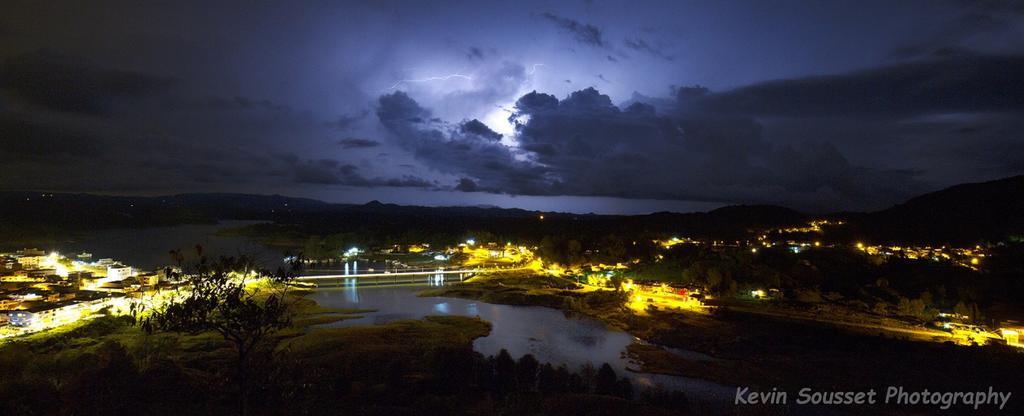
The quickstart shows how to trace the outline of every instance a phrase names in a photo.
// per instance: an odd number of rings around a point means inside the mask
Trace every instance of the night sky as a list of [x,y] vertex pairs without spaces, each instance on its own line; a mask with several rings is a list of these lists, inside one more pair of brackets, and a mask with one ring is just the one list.
[[880,209],[918,194],[962,182],[983,181],[1024,173],[1024,1],[713,1],[616,2],[594,1],[556,2],[421,1],[309,2],[115,2],[5,1],[0,20],[0,189],[147,195],[188,192],[278,193],[341,202],[379,201],[423,205],[491,205],[577,212],[626,213],[703,210],[726,204],[778,204],[812,212]]

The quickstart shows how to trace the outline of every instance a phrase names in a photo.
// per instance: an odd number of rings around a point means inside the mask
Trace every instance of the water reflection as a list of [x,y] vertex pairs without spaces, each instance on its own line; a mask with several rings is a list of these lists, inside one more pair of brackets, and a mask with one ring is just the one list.
[[489,336],[477,339],[473,348],[486,355],[493,355],[506,348],[515,358],[530,352],[540,361],[566,365],[575,369],[586,364],[598,365],[607,362],[620,374],[630,376],[638,385],[652,387],[657,385],[684,390],[705,400],[724,403],[734,389],[697,379],[634,373],[627,370],[631,365],[624,355],[625,348],[635,339],[627,333],[609,330],[601,322],[588,318],[569,316],[560,311],[548,308],[499,305],[464,299],[429,297],[419,297],[415,294],[426,286],[349,287],[343,288],[320,289],[310,296],[317,302],[328,307],[374,309],[378,312],[364,314],[363,318],[340,321],[331,326],[352,326],[384,323],[404,319],[418,319],[428,315],[447,315],[478,316],[492,323],[492,331]]

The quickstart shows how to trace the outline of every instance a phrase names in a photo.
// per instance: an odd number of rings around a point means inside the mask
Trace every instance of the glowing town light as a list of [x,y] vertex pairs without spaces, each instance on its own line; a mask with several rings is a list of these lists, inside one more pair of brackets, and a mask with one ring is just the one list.
[[856,247],[861,250],[865,249],[864,248],[864,244],[859,242],[857,244],[856,242]]
[[751,248],[751,253],[755,253],[756,254],[758,250],[757,248]]
[[475,239],[469,238],[471,239],[467,239],[466,242],[467,245],[471,246],[475,245],[476,242]]
[[975,257],[971,259],[970,262],[973,265],[978,265],[980,261],[979,258]]
[[59,263],[55,263],[54,268],[55,268],[55,272],[58,276],[66,278],[69,274],[69,269],[65,266],[64,265]]
[[360,252],[358,248],[354,247],[353,247],[349,249],[344,253],[344,256],[349,257],[355,256],[359,254]]
[[1020,341],[1020,334],[1017,330],[1004,328],[1000,330],[1002,336],[1006,341],[1007,345],[1010,345],[1016,347],[1024,347],[1024,345]]

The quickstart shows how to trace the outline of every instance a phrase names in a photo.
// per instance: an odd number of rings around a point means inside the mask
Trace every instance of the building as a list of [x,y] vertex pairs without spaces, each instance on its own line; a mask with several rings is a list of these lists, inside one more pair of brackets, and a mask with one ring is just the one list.
[[133,271],[132,267],[128,266],[118,265],[109,265],[107,269],[106,281],[116,281],[125,279],[133,276]]
[[0,299],[0,311],[7,310],[12,310],[16,309],[23,303],[19,300],[11,299]]
[[105,308],[114,306],[116,301],[121,298],[95,292],[83,292],[74,300],[66,300],[58,302],[41,302],[25,309],[5,312],[11,325],[38,331],[66,325],[77,321],[96,313]]
[[67,280],[72,287],[81,287],[84,281],[90,281],[93,277],[93,273],[86,271],[76,271],[68,273]]
[[10,325],[20,327],[29,327],[32,323],[34,318],[34,314],[32,312],[24,310],[19,310],[15,311],[11,311],[7,313],[8,321]]
[[1024,335],[1024,323],[1016,321],[1001,321],[999,331],[1006,344],[1012,346],[1020,348],[1024,348],[1024,339],[1022,339],[1022,335]]
[[161,273],[155,272],[147,272],[149,273],[139,274],[138,279],[140,284],[146,286],[156,286],[160,283],[161,279]]
[[40,255],[24,255],[17,258],[17,263],[24,269],[34,269],[38,268],[40,264],[45,260],[46,256]]
[[45,278],[45,277],[58,275],[57,269],[53,268],[35,268],[26,272],[28,277],[33,278]]

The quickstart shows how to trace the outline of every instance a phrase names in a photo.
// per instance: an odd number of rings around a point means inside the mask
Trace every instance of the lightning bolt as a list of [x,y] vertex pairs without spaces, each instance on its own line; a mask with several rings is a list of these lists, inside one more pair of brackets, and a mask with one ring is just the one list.
[[542,66],[546,66],[546,65],[541,63],[537,63],[532,65],[530,70],[526,73],[529,75],[533,75],[536,71],[538,67]]
[[472,76],[459,73],[453,73],[448,75],[438,76],[433,76],[424,78],[412,79],[403,79],[397,82],[386,90],[393,90],[404,84],[413,83],[420,83],[436,81],[445,81],[458,78],[470,81],[474,80]]

